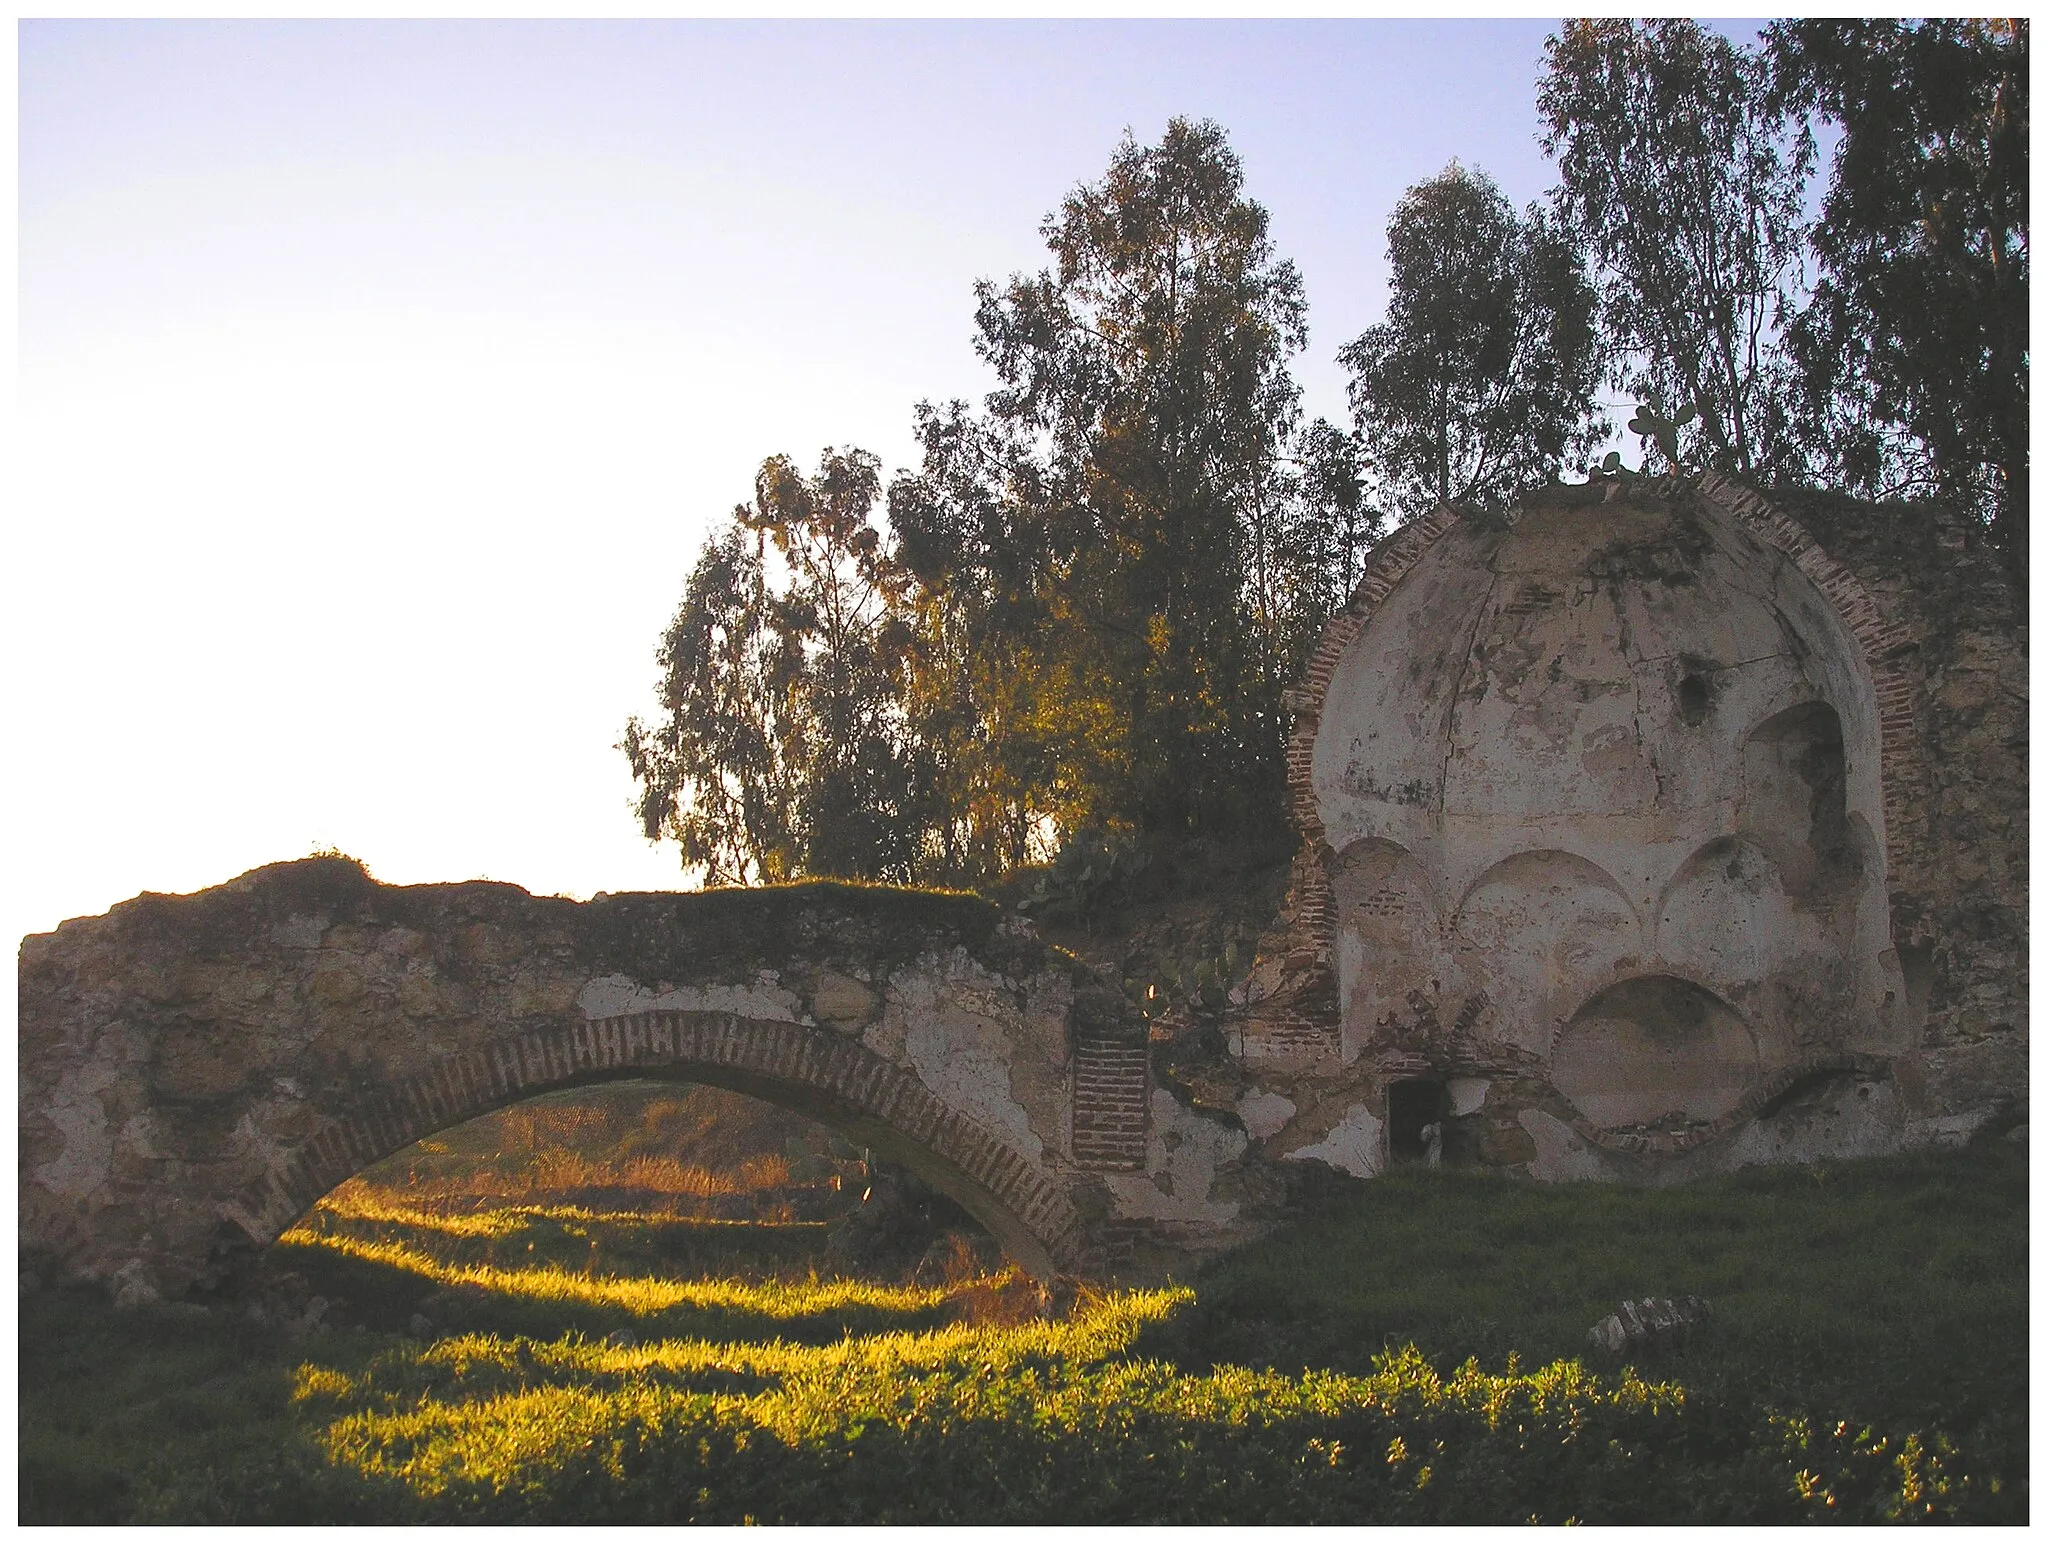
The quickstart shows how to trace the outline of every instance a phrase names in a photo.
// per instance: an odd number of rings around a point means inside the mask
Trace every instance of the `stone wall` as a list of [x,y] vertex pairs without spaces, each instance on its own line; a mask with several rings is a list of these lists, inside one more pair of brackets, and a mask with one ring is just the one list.
[[1234,999],[1238,1114],[1263,1154],[1375,1174],[1433,1116],[1452,1159],[1556,1178],[1677,1175],[1731,1164],[1951,1141],[2024,1117],[2025,631],[2000,562],[1941,512],[1789,493],[1769,500],[1715,477],[1554,488],[1500,515],[1445,507],[1399,531],[1372,556],[1354,599],[1329,627],[1296,694],[1290,776],[1303,844],[1288,905]]
[[955,1195],[1034,1271],[1077,1270],[1150,1231],[1194,1246],[1233,1238],[1240,1208],[1224,1196],[1232,1130],[1150,1088],[1142,1023],[1076,959],[1041,942],[1027,924],[971,897],[825,884],[748,891],[608,896],[581,904],[492,883],[387,888],[346,859],[276,864],[194,896],[149,895],[23,941],[20,962],[20,1223],[23,1246],[74,1277],[114,1282],[131,1297],[181,1290],[212,1275],[238,1251],[269,1242],[333,1185],[423,1135],[548,1089],[609,1078],[652,1077],[715,1083],[801,1110],[861,1140]]
[[1950,1138],[1962,1138],[1985,1121],[2023,1112],[2027,1087],[2028,672],[2026,615],[2007,566],[1972,522],[1932,505],[1873,506],[1811,491],[1781,490],[1770,499],[1861,581],[1874,603],[1899,633],[1926,782],[1913,793],[1919,819],[1892,872],[1893,927],[1909,969],[1909,988],[1925,1009],[1918,1045],[1895,1066],[1903,1097]]

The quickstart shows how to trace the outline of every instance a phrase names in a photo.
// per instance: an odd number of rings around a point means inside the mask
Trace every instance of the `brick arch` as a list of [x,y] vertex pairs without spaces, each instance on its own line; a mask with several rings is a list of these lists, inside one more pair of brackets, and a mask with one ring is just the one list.
[[839,1032],[718,1012],[657,1010],[502,1037],[474,1050],[456,1053],[333,1114],[281,1164],[222,1211],[258,1244],[269,1245],[324,1194],[375,1162],[432,1133],[556,1088],[639,1075],[715,1084],[781,1104],[847,1129],[933,1183],[967,1207],[1027,1269],[1041,1276],[1075,1269],[1083,1257],[1083,1222],[1040,1166],[926,1089],[916,1078]]
[[1324,626],[1299,685],[1286,694],[1285,703],[1294,720],[1285,760],[1290,801],[1303,846],[1289,883],[1295,925],[1314,939],[1323,969],[1331,962],[1338,919],[1336,901],[1327,870],[1335,857],[1318,812],[1312,777],[1313,749],[1328,688],[1340,659],[1395,587],[1461,517],[1457,508],[1447,502],[1406,525],[1373,550],[1349,600]]
[[[1895,887],[1924,840],[1928,762],[1915,712],[1915,692],[1901,659],[1911,645],[1906,630],[1887,618],[1856,576],[1828,555],[1806,530],[1759,493],[1715,472],[1691,478],[1646,479],[1643,491],[1666,498],[1689,491],[1718,514],[1780,554],[1822,594],[1861,653],[1878,715],[1879,783],[1888,887]],[[1374,549],[1349,600],[1324,627],[1300,682],[1284,699],[1294,718],[1286,755],[1291,809],[1303,842],[1291,882],[1295,927],[1308,935],[1325,970],[1333,957],[1337,916],[1327,868],[1334,857],[1317,807],[1312,774],[1313,750],[1329,685],[1342,658],[1395,588],[1462,517],[1459,507],[1445,503],[1406,525]],[[1627,490],[1617,481],[1609,494]]]

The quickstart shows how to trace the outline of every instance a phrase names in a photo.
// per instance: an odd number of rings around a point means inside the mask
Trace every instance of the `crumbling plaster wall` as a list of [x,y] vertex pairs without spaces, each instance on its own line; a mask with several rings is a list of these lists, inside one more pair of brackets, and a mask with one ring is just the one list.
[[1914,819],[1897,822],[1890,863],[1892,930],[1906,966],[1918,1026],[1915,1044],[1893,1064],[1902,1102],[1941,1137],[1957,1140],[1990,1119],[2009,1120],[2024,1113],[2027,1090],[2028,637],[2025,604],[2006,562],[1971,521],[1936,505],[1878,506],[1807,490],[1781,490],[1770,500],[1857,578],[1900,640],[1898,657],[1911,686],[1910,714],[1922,752],[1918,785],[1899,790]]
[[1452,1157],[1552,1177],[1677,1175],[1736,1163],[1952,1140],[2025,1111],[2025,633],[2004,569],[1967,528],[1931,510],[1798,495],[1772,501],[1714,478],[1552,490],[1499,517],[1442,508],[1383,543],[1291,705],[1298,717],[1292,771],[1304,843],[1287,909],[1237,998],[1235,1046],[1247,1074],[1238,1114],[1265,1155],[1321,1158],[1363,1175],[1387,1162],[1388,1087],[1406,1076],[1445,1080]]
[[1028,925],[972,898],[825,884],[758,891],[601,897],[589,903],[534,897],[508,884],[382,887],[350,860],[316,859],[271,866],[191,897],[149,895],[23,941],[20,962],[20,1226],[23,1245],[78,1278],[112,1281],[133,1297],[181,1290],[208,1277],[238,1239],[266,1243],[336,1182],[421,1135],[549,1088],[610,1077],[671,1077],[716,1082],[792,1106],[856,1134],[954,1192],[1034,1270],[1070,1269],[1087,1263],[1103,1223],[1227,1234],[1238,1207],[1213,1197],[1234,1131],[1148,1087],[1142,1024],[1074,958],[1039,941]]

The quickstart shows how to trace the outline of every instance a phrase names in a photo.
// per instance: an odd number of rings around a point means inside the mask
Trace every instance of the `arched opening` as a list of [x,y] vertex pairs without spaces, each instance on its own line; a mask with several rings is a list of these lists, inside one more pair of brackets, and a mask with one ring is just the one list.
[[956,1270],[962,1260],[993,1267],[1001,1251],[958,1205],[823,1125],[787,1109],[709,1085],[633,1079],[564,1087],[440,1129],[368,1167],[321,1198],[297,1227],[326,1239],[379,1244],[406,1241],[446,1261],[497,1268],[548,1268],[611,1276],[649,1274],[660,1278],[828,1273],[911,1281]]
[[942,1101],[916,1078],[836,1031],[712,1012],[654,1011],[500,1039],[484,1050],[454,1055],[331,1116],[276,1168],[223,1212],[258,1244],[267,1245],[332,1187],[420,1139],[468,1119],[561,1088],[636,1078],[711,1084],[807,1116],[950,1197],[979,1222],[1028,1273],[1043,1280],[1078,1264],[1083,1226],[1061,1187],[1013,1133],[995,1132]]
[[1550,1069],[1552,1085],[1597,1127],[1612,1128],[1666,1122],[1692,1124],[1713,1121],[1730,1112],[1758,1081],[1758,1057],[1754,1038],[1738,1014],[1727,1004],[1698,984],[1670,975],[1651,975],[1622,981],[1594,995],[1573,1015],[1554,1046]]

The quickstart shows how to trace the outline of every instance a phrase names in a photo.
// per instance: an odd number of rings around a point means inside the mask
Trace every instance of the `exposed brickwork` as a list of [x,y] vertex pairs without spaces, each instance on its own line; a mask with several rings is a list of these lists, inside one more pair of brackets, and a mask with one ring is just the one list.
[[1115,1040],[1083,1035],[1076,1045],[1071,1149],[1076,1162],[1086,1168],[1105,1171],[1134,1171],[1142,1168],[1145,1160],[1149,1087],[1149,1049],[1144,1043],[1127,1039]]
[[795,1087],[852,1115],[880,1121],[958,1169],[1020,1218],[1064,1266],[1077,1259],[1080,1220],[1049,1176],[1002,1141],[932,1097],[914,1078],[838,1032],[714,1013],[668,1011],[598,1020],[509,1038],[482,1052],[460,1053],[367,1098],[316,1131],[286,1166],[237,1198],[232,1216],[255,1238],[272,1240],[332,1188],[391,1152],[449,1126],[565,1083],[637,1073],[710,1082],[730,1073]]

